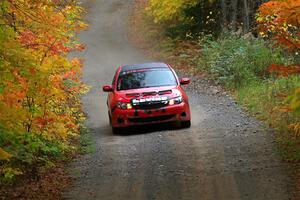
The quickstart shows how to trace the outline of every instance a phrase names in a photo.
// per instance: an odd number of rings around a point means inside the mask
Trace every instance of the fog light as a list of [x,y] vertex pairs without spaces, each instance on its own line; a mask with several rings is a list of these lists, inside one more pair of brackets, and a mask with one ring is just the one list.
[[132,109],[132,105],[129,103],[122,102],[118,102],[117,105],[117,107],[124,110],[128,109]]

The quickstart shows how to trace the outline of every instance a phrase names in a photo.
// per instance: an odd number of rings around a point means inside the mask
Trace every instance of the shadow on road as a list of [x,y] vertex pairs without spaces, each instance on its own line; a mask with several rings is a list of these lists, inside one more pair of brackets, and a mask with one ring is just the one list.
[[156,132],[167,131],[174,130],[178,130],[182,129],[179,125],[173,122],[174,123],[170,123],[171,122],[167,123],[153,124],[147,125],[133,126],[124,128],[120,134],[114,134],[111,130],[111,135],[114,136],[114,135],[121,136],[129,136],[143,134],[150,134]]

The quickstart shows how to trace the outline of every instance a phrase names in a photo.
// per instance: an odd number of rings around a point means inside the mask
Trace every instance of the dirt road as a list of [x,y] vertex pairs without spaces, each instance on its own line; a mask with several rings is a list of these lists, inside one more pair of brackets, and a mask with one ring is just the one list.
[[270,134],[266,133],[258,122],[244,114],[229,97],[213,95],[188,89],[192,111],[192,125],[191,129],[172,130],[167,126],[143,127],[136,131],[123,135],[113,135],[109,126],[106,107],[106,94],[102,93],[101,86],[111,82],[115,70],[118,65],[146,62],[150,60],[131,45],[127,38],[127,20],[132,0],[87,0],[85,4],[89,9],[88,19],[90,24],[89,30],[82,33],[81,38],[88,46],[88,50],[84,54],[86,61],[86,66],[84,70],[84,81],[94,88],[83,99],[85,110],[89,116],[88,123],[96,147],[96,151],[81,158],[70,166],[70,170],[75,178],[74,186],[63,195],[67,199],[98,199],[102,200],[117,199],[167,199],[174,200],[178,199],[229,200],[247,199],[252,200],[284,200],[289,199],[290,191],[290,183],[286,167],[277,156]]

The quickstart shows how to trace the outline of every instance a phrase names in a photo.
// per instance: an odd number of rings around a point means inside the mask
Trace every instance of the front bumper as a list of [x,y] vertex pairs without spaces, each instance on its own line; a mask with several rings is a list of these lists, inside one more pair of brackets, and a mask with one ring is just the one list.
[[141,109],[135,109],[123,110],[118,108],[114,110],[111,114],[111,122],[113,127],[125,127],[139,125],[160,123],[176,121],[186,121],[190,120],[190,112],[189,105],[185,102],[181,102],[183,103],[173,105],[169,105],[162,108],[149,109],[145,110]]

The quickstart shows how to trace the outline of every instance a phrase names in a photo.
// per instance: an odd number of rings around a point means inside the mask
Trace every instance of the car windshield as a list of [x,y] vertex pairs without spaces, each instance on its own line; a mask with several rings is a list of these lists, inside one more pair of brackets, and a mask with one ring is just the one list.
[[118,78],[117,89],[118,90],[127,90],[134,89],[151,87],[168,86],[177,85],[177,82],[175,77],[171,70],[167,68],[157,68],[155,69],[151,69],[133,70],[129,71],[121,72]]

